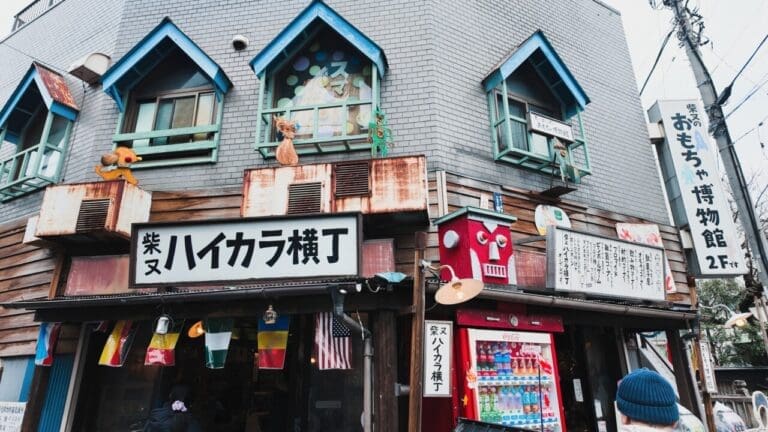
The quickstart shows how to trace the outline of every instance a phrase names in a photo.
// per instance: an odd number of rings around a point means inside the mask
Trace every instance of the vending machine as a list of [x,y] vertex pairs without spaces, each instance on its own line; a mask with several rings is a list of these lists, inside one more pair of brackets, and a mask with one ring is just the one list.
[[[561,432],[565,431],[556,356],[552,331],[562,331],[562,322],[556,317],[531,317],[525,314],[490,311],[459,311],[459,334],[458,355],[459,387],[464,389],[459,396],[460,416],[479,421],[545,432]],[[531,322],[537,331],[504,330],[506,328],[516,328],[531,329]],[[475,327],[464,327],[462,323]]]

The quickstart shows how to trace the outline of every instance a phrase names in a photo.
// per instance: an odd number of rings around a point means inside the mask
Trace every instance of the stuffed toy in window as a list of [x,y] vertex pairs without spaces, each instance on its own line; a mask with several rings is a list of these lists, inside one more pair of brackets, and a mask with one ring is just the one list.
[[132,174],[130,166],[132,163],[143,160],[130,148],[119,146],[113,152],[102,155],[101,160],[101,166],[95,165],[95,172],[106,181],[115,180],[121,178],[127,182],[134,185],[138,184],[137,179]]

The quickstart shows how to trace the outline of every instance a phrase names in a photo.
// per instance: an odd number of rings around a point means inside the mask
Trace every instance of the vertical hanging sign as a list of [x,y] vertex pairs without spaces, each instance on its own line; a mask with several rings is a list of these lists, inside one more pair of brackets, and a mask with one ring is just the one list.
[[450,321],[435,321],[425,320],[424,349],[424,374],[423,393],[424,397],[451,397],[451,366],[452,340],[452,329],[453,323]]
[[649,114],[651,121],[663,123],[666,141],[661,156],[663,170],[676,222],[681,227],[688,225],[692,236],[695,253],[694,266],[697,276],[710,277],[735,276],[746,273],[744,258],[729,205],[720,178],[715,156],[717,150],[709,139],[705,122],[706,114],[697,101],[691,100],[658,101]]
[[702,361],[701,367],[701,371],[704,378],[705,389],[706,393],[715,394],[719,392],[717,387],[713,364],[714,364],[710,349],[709,342],[703,338],[699,343]]

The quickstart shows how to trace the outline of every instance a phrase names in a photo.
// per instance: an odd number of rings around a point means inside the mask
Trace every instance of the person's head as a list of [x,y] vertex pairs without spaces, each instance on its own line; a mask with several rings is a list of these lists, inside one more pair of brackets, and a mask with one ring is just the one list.
[[675,393],[671,385],[658,373],[645,369],[641,369],[632,372],[623,378],[618,386],[616,398],[617,408],[623,416],[622,420],[623,424],[639,423],[653,426],[666,427],[675,425],[679,418],[679,414]]

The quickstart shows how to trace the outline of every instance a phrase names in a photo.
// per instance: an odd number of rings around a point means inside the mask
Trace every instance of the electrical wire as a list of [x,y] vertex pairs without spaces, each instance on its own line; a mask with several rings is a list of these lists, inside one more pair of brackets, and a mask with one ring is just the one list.
[[758,122],[757,126],[756,126],[745,132],[737,138],[738,139],[733,140],[733,144],[737,143],[739,141],[756,130],[763,125],[764,120],[768,120],[768,116],[767,116]]
[[754,50],[747,60],[739,70],[730,83],[726,88],[732,87],[741,74],[746,68],[750,63],[763,45],[768,39],[768,33],[762,40]]
[[658,64],[664,50],[668,42],[672,35],[676,31],[674,26],[669,32],[664,39],[653,64],[640,90],[639,94],[641,97],[654,71]]
[[765,85],[768,84],[768,79],[759,84],[755,86],[752,91],[747,94],[727,115],[725,115],[724,119],[727,119],[733,114],[740,108]]

